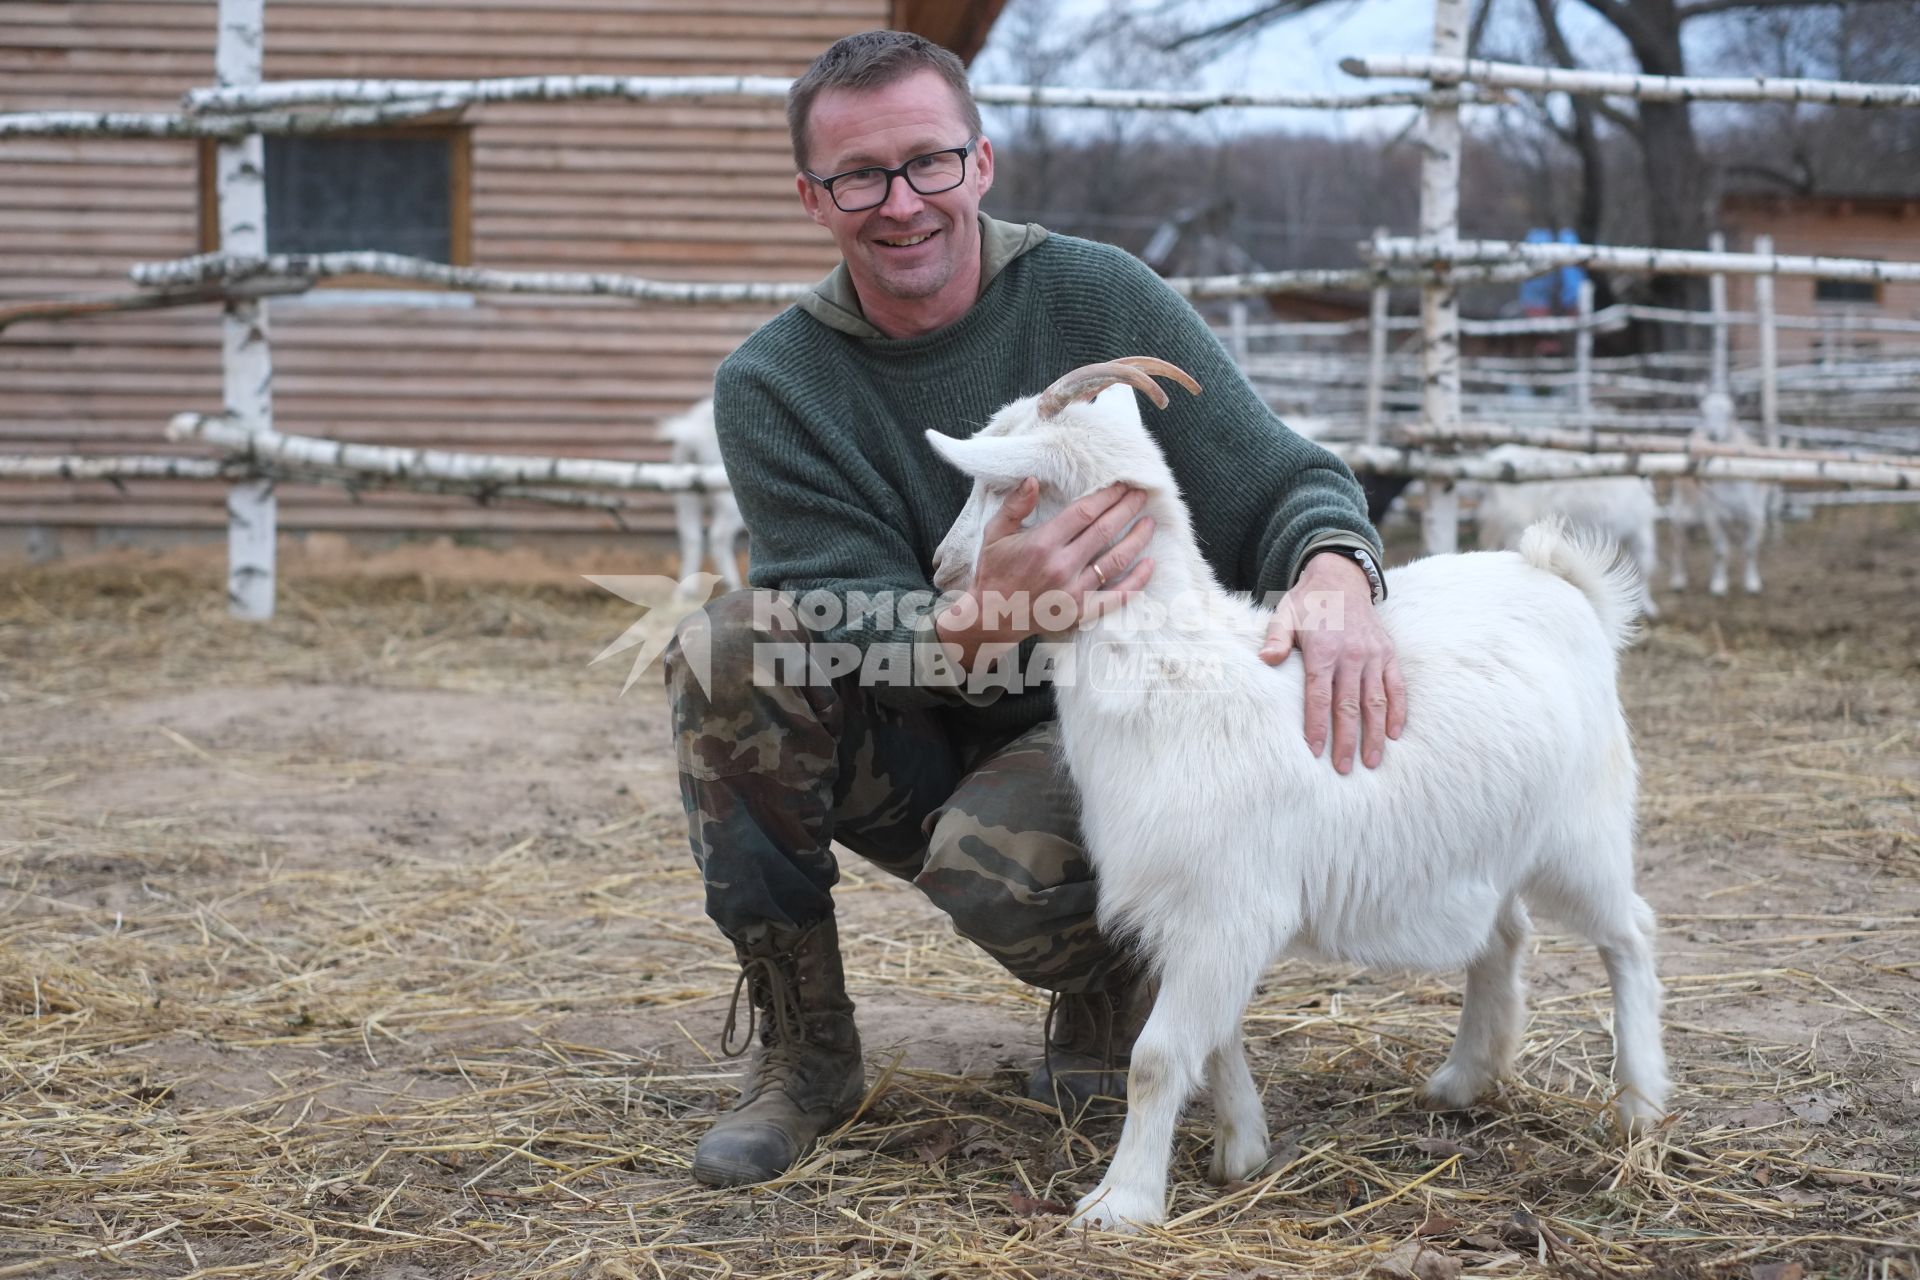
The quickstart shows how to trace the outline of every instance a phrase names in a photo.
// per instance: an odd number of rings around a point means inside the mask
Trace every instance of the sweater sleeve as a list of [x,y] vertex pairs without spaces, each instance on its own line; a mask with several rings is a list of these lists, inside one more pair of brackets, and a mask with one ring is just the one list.
[[967,673],[946,658],[932,623],[941,603],[906,533],[910,523],[897,509],[902,499],[879,479],[847,434],[812,431],[778,389],[779,376],[735,357],[722,364],[715,382],[715,413],[724,464],[750,535],[749,583],[791,596],[811,636],[815,663],[858,663],[864,682],[881,702],[903,709],[941,705],[985,705],[997,699],[1003,689],[967,690]]
[[1364,493],[1346,465],[1331,452],[1289,430],[1266,405],[1193,307],[1130,254],[1101,246],[1093,250],[1107,261],[1049,299],[1057,322],[1085,348],[1088,361],[1151,354],[1191,372],[1204,389],[1197,398],[1169,385],[1171,404],[1164,412],[1143,403],[1143,417],[1163,450],[1189,508],[1202,552],[1224,585],[1260,596],[1288,589],[1297,580],[1309,551],[1329,546],[1367,547],[1380,555],[1380,539],[1367,517]]

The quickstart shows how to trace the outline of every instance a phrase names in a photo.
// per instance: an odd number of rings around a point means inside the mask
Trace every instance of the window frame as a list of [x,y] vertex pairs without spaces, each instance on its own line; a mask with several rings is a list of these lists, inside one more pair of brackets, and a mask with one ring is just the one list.
[[[331,139],[361,140],[442,140],[449,145],[449,265],[472,266],[472,125],[450,122],[360,128],[332,131],[321,135]],[[199,253],[217,252],[220,244],[217,193],[217,139],[200,139],[198,151],[199,218],[198,223]],[[444,286],[427,282],[357,274],[329,278],[316,282],[316,288],[365,289],[371,287],[391,290],[446,291]]]
[[[1813,281],[1812,300],[1816,307],[1837,308],[1881,307],[1883,303],[1883,281],[1854,281],[1815,277]],[[1869,296],[1861,297],[1822,298],[1821,287],[1830,285],[1849,287],[1863,287],[1870,291]]]

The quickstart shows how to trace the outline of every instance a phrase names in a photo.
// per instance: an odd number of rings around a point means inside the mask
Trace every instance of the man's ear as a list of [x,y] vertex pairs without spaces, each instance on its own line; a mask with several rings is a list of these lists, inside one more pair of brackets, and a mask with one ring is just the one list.
[[1039,477],[1044,484],[1051,469],[1049,452],[1041,442],[1030,437],[997,437],[979,436],[969,439],[957,439],[929,429],[925,434],[930,444],[943,459],[963,472],[996,488],[1011,488],[1029,477]]
[[810,218],[818,225],[826,226],[826,218],[822,203],[827,197],[827,193],[803,173],[796,173],[796,184],[799,197]]
[[991,189],[994,177],[994,154],[991,140],[982,134],[976,146],[975,159],[975,170],[977,174],[977,185],[976,194],[983,197]]

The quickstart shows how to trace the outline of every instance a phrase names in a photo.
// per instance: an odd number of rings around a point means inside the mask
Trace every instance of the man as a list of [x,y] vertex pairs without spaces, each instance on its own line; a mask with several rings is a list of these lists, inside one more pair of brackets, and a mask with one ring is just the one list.
[[[739,1103],[700,1140],[693,1172],[721,1186],[777,1177],[860,1101],[864,1083],[858,1036],[842,978],[832,900],[834,840],[919,887],[1010,972],[1056,994],[1044,1057],[1028,1088],[1066,1106],[1122,1090],[1124,1057],[1151,1001],[1145,980],[1095,930],[1093,877],[1079,842],[1071,784],[1054,763],[1052,692],[971,689],[967,671],[1068,618],[977,609],[978,599],[1125,598],[1150,578],[1142,492],[1090,494],[1047,523],[1022,528],[1038,497],[1033,481],[1018,489],[986,536],[972,600],[917,615],[905,602],[928,599],[932,553],[963,504],[970,483],[935,457],[921,433],[976,431],[996,408],[1082,365],[1129,355],[1157,355],[1193,372],[1207,392],[1151,419],[1192,510],[1198,538],[1221,582],[1239,590],[1330,593],[1344,627],[1295,633],[1281,609],[1262,655],[1275,664],[1299,647],[1308,675],[1304,736],[1346,774],[1356,751],[1370,768],[1405,718],[1399,670],[1373,612],[1379,546],[1354,479],[1339,461],[1281,427],[1192,310],[1134,258],[1109,247],[981,217],[995,162],[959,59],[914,35],[877,30],[834,44],[792,88],[788,107],[801,205],[832,234],[845,262],[808,297],[761,328],[719,370],[714,394],[723,455],[752,536],[752,590],[720,598],[704,613],[704,662],[684,630],[667,655],[684,801],[711,916],[734,944],[761,1039]],[[731,1053],[740,986],[722,1043]]]

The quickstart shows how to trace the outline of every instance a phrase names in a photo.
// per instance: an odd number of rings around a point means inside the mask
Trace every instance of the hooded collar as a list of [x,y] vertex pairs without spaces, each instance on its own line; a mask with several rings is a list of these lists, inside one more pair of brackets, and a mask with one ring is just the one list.
[[[866,319],[844,260],[796,304],[818,321],[837,331],[862,339],[887,339],[886,335]],[[1044,240],[1050,233],[1037,223],[1015,224],[999,221],[979,212],[982,240],[980,292],[983,296],[989,285],[1008,264]]]

